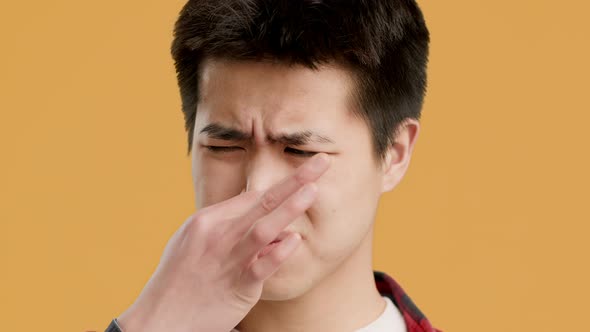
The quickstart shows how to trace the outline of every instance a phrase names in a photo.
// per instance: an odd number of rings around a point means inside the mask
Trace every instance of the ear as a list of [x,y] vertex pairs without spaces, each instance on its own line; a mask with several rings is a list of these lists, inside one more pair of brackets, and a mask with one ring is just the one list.
[[383,176],[382,181],[382,192],[387,192],[396,187],[403,177],[409,165],[412,152],[420,130],[420,126],[418,121],[414,119],[406,119],[400,125],[398,133],[394,143],[388,147],[386,154],[382,163]]

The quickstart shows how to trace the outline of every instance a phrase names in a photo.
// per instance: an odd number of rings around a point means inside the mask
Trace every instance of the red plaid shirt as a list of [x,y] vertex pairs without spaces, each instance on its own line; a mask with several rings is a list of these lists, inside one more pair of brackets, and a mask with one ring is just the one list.
[[395,304],[402,314],[407,328],[407,332],[441,332],[443,331],[433,328],[425,316],[417,307],[397,282],[391,277],[385,273],[380,271],[373,271],[377,288],[379,292],[382,296],[387,296]]
[[[397,282],[391,277],[385,273],[380,271],[373,271],[377,289],[382,296],[387,296],[394,303],[401,313],[405,322],[407,328],[407,332],[443,332],[432,327],[430,323],[421,311],[417,307]],[[114,319],[104,332],[121,332]]]

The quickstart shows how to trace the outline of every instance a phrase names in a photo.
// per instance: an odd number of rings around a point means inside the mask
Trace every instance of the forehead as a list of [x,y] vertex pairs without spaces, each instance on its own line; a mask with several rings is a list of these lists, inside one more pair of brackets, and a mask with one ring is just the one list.
[[265,61],[243,61],[212,59],[207,59],[202,65],[200,72],[199,97],[199,109],[197,115],[203,111],[216,120],[229,120],[240,123],[244,118],[259,117],[265,120],[272,118],[276,120],[285,119],[302,121],[324,119],[349,116],[353,105],[352,101],[353,81],[349,71],[335,64],[325,64],[313,69],[300,65],[294,65]]

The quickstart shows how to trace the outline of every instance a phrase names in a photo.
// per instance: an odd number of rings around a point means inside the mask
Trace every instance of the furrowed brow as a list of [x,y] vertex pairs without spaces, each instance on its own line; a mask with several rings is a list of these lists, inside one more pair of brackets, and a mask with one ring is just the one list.
[[244,141],[250,139],[251,135],[243,132],[234,128],[227,127],[218,123],[212,123],[205,126],[199,133],[204,133],[211,138],[223,140],[234,141]]
[[305,145],[312,142],[323,143],[334,143],[330,138],[320,135],[311,131],[304,131],[287,134],[283,134],[276,137],[269,137],[269,140],[279,142],[285,145],[291,145],[298,146]]

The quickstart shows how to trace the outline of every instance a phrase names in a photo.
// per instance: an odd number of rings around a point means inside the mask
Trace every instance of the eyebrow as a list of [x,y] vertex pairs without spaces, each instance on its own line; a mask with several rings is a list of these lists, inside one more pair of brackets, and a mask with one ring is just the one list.
[[[309,130],[282,134],[275,136],[268,136],[267,139],[271,142],[278,142],[287,145],[301,146],[312,142],[323,143],[334,143],[334,141],[327,137]],[[219,123],[212,123],[207,125],[202,129],[200,130],[199,134],[205,134],[211,138],[230,141],[242,141],[251,140],[252,138],[251,134],[246,133],[234,128],[225,126]]]

